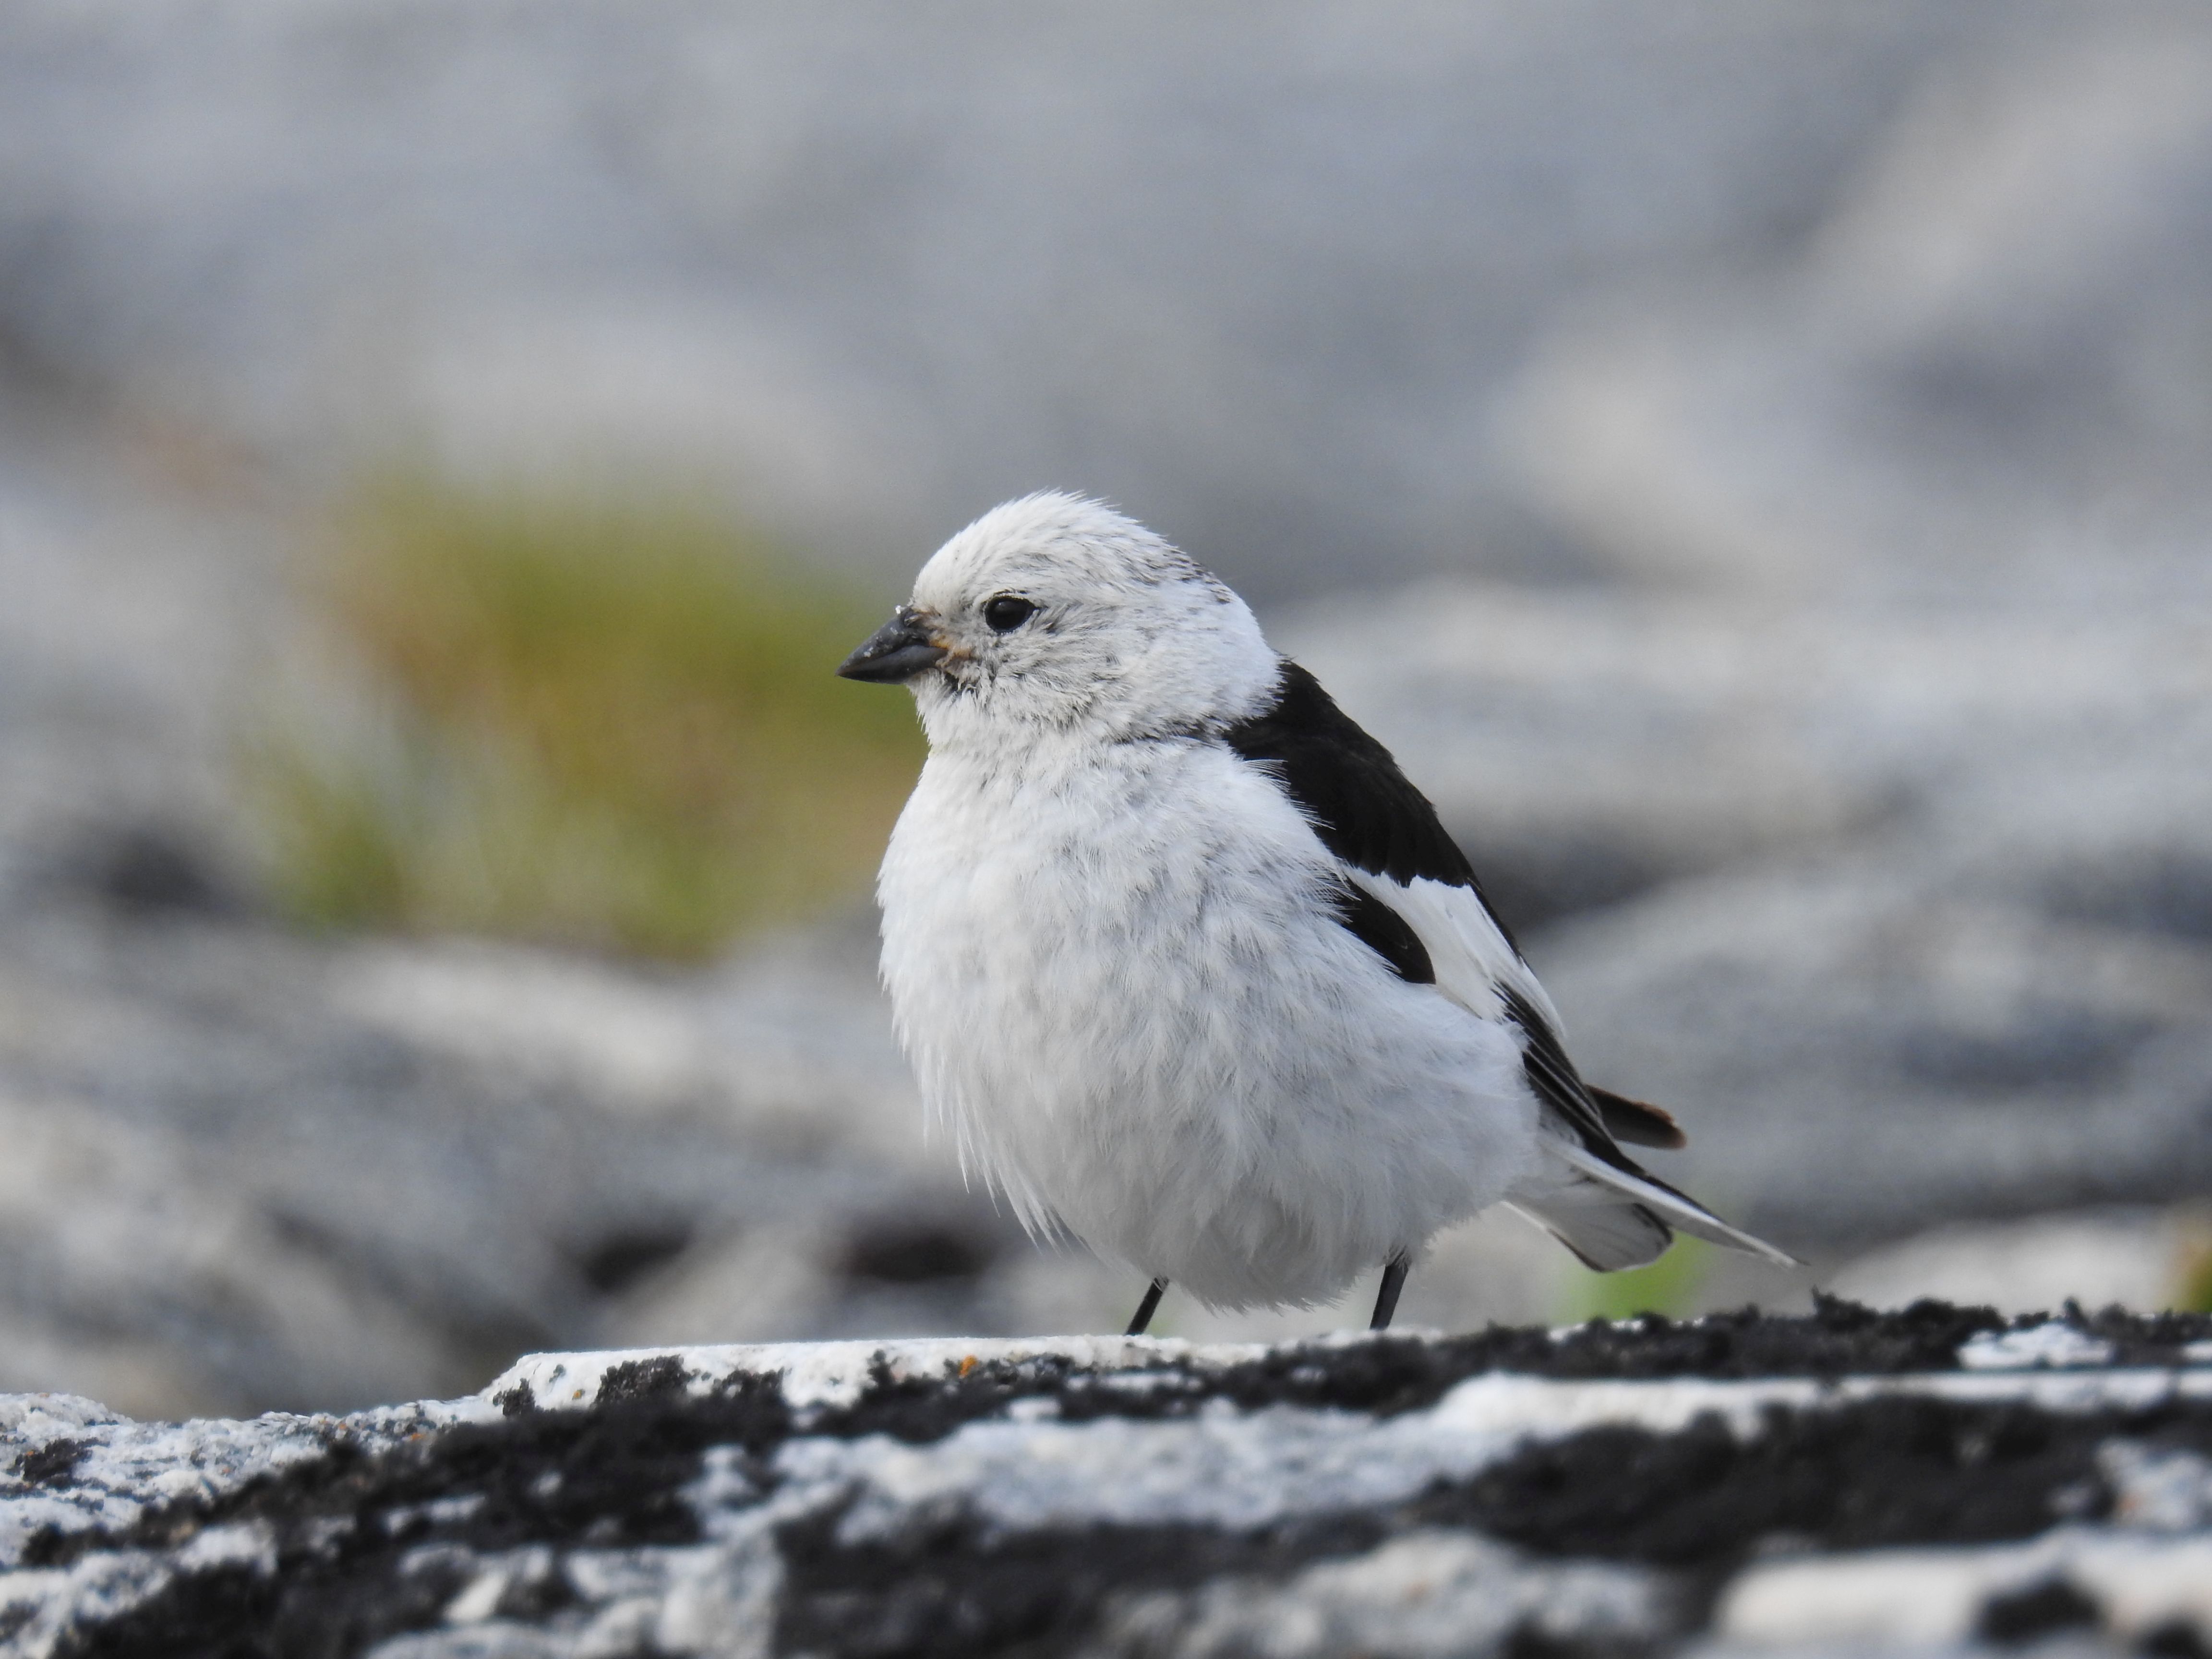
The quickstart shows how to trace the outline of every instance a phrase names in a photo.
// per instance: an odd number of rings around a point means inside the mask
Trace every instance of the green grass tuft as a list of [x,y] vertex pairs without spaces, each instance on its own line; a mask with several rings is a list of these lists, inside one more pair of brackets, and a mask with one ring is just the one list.
[[324,590],[331,620],[391,693],[392,714],[383,741],[332,750],[292,739],[264,751],[255,769],[270,817],[277,887],[292,914],[312,925],[484,932],[690,960],[710,955],[750,926],[794,917],[861,890],[922,756],[909,699],[835,679],[835,664],[879,621],[882,607],[826,583],[704,509],[681,501],[607,495],[472,492],[416,479],[380,488],[343,516]]
[[1678,1316],[1691,1312],[1709,1272],[1713,1247],[1697,1238],[1678,1235],[1675,1244],[1649,1266],[1615,1273],[1598,1273],[1577,1267],[1568,1289],[1565,1312],[1569,1323],[1595,1317],[1617,1321],[1648,1312]]
[[2195,1230],[2185,1244],[2182,1255],[2180,1284],[2176,1305],[2179,1310],[2212,1314],[2212,1237],[2201,1228]]

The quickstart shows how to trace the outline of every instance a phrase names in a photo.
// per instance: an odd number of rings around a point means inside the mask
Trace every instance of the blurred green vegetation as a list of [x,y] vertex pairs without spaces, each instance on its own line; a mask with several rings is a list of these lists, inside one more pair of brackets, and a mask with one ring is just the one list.
[[2177,1307],[2186,1311],[2212,1313],[2212,1240],[2201,1232],[2185,1249],[2182,1265],[2180,1290]]
[[1714,1248],[1699,1239],[1678,1234],[1675,1243],[1655,1261],[1644,1267],[1616,1273],[1598,1273],[1577,1267],[1570,1284],[1564,1313],[1569,1323],[1595,1317],[1618,1321],[1647,1312],[1678,1316],[1693,1311],[1697,1295],[1707,1275]]
[[383,742],[331,745],[289,738],[265,749],[257,767],[283,902],[310,925],[492,933],[688,960],[708,957],[750,925],[792,918],[863,890],[923,753],[909,699],[835,679],[835,664],[880,621],[883,607],[823,580],[704,507],[683,499],[589,492],[467,490],[416,476],[368,491],[340,515],[323,586],[330,622],[391,694],[391,719]]

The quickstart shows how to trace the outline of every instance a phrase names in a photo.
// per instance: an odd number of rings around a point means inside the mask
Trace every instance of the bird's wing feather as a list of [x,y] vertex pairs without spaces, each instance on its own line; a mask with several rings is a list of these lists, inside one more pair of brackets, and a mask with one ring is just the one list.
[[[1625,1169],[1604,1161],[1585,1147],[1562,1147],[1559,1154],[1588,1181],[1630,1200],[1660,1219],[1696,1237],[1726,1248],[1756,1255],[1782,1267],[1803,1267],[1802,1260],[1753,1235],[1729,1224],[1683,1193],[1631,1164]],[[1551,1217],[1554,1212],[1547,1206],[1540,1213]]]
[[1326,846],[1345,866],[1401,884],[1423,878],[1467,889],[1480,897],[1479,884],[1466,855],[1444,830],[1432,805],[1406,777],[1388,750],[1345,714],[1307,670],[1285,659],[1274,700],[1264,709],[1222,730],[1222,739],[1238,754],[1273,771]]
[[1556,1130],[1558,1150],[1575,1175],[1562,1188],[1522,1206],[1593,1266],[1621,1267],[1648,1260],[1667,1246],[1670,1224],[1704,1238],[1786,1263],[1795,1259],[1722,1221],[1687,1196],[1651,1176],[1620,1149],[1616,1127],[1644,1145],[1680,1146],[1680,1130],[1663,1111],[1589,1089],[1565,1052],[1554,1006],[1484,896],[1468,860],[1386,749],[1342,712],[1309,672],[1285,659],[1272,704],[1221,734],[1236,753],[1273,772],[1340,866],[1339,920],[1407,981],[1427,984],[1480,1018],[1508,1021],[1521,1035],[1524,1075]]
[[1437,988],[1474,1012],[1509,1021],[1521,1034],[1523,1074],[1561,1134],[1557,1151],[1579,1177],[1567,1188],[1518,1206],[1591,1267],[1608,1270],[1648,1262],[1666,1249],[1670,1224],[1705,1240],[1785,1265],[1802,1265],[1786,1253],[1722,1221],[1693,1200],[1652,1176],[1620,1150],[1620,1139],[1678,1148],[1686,1140],[1670,1116],[1656,1109],[1589,1087],[1565,1049],[1549,999],[1518,954],[1502,955],[1503,934],[1483,930],[1474,895],[1419,880],[1405,889],[1364,875],[1358,878],[1409,922],[1432,957]]
[[1435,985],[1437,978],[1434,960],[1417,930],[1400,910],[1367,886],[1340,872],[1332,897],[1337,921],[1383,960],[1402,980],[1410,983]]
[[1556,1035],[1557,1012],[1484,896],[1468,857],[1445,830],[1431,803],[1410,781],[1386,748],[1343,713],[1307,670],[1285,659],[1273,702],[1264,710],[1224,730],[1223,738],[1238,755],[1270,769],[1339,863],[1350,896],[1338,905],[1340,919],[1404,977],[1429,984],[1480,1018],[1509,1019],[1521,1030],[1528,1079],[1540,1097],[1594,1152],[1628,1166]]
[[1410,926],[1430,956],[1438,990],[1485,1018],[1498,1012],[1492,986],[1508,981],[1556,1023],[1547,999],[1524,963],[1510,933],[1491,909],[1468,859],[1442,824],[1434,807],[1405,775],[1388,750],[1341,711],[1308,670],[1285,659],[1273,701],[1261,711],[1223,730],[1222,738],[1236,753],[1272,772],[1335,860],[1355,896],[1338,905],[1340,919],[1396,967],[1394,953],[1370,936],[1376,926],[1366,898],[1387,907]]
[[1680,1149],[1686,1145],[1686,1135],[1671,1113],[1659,1108],[1590,1085],[1588,1090],[1616,1141],[1668,1149]]
[[1618,1202],[1608,1189],[1587,1182],[1573,1192],[1555,1198],[1540,1207],[1509,1200],[1504,1206],[1545,1231],[1594,1272],[1613,1272],[1646,1265],[1664,1253],[1674,1241],[1673,1229],[1642,1205]]
[[1474,892],[1421,879],[1402,888],[1381,878],[1355,877],[1407,921],[1430,951],[1438,990],[1480,1018],[1508,1023],[1520,1036],[1523,1073],[1531,1089],[1560,1127],[1597,1158],[1627,1170],[1641,1171],[1620,1150],[1606,1109],[1580,1076],[1559,1036],[1559,1020],[1548,995]]
[[1510,985],[1501,985],[1498,989],[1505,1018],[1522,1033],[1523,1072],[1534,1091],[1591,1153],[1609,1164],[1640,1174],[1640,1169],[1621,1152],[1605,1124],[1603,1116],[1553,1027],[1527,998]]

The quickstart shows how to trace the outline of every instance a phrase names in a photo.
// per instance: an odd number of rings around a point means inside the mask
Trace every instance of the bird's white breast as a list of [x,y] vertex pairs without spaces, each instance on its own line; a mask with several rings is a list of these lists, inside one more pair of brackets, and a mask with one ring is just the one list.
[[928,1106],[1031,1225],[1063,1225],[1100,1250],[1220,1304],[1322,1299],[1361,1270],[1495,1200],[1533,1164],[1535,1116],[1511,1036],[1425,986],[1407,985],[1332,917],[1326,897],[1334,867],[1310,829],[1267,774],[1215,744],[1178,739],[1127,743],[1044,741],[1015,754],[933,752],[894,834],[881,877],[884,977]]

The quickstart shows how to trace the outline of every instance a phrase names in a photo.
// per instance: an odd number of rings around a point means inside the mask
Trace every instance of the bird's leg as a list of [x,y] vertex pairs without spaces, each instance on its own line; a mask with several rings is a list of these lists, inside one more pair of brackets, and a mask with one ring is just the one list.
[[1124,1334],[1134,1336],[1145,1334],[1168,1285],[1166,1279],[1153,1279]]
[[1385,1329],[1390,1325],[1410,1264],[1409,1254],[1402,1251],[1390,1257],[1384,1267],[1370,1328],[1373,1330]]

